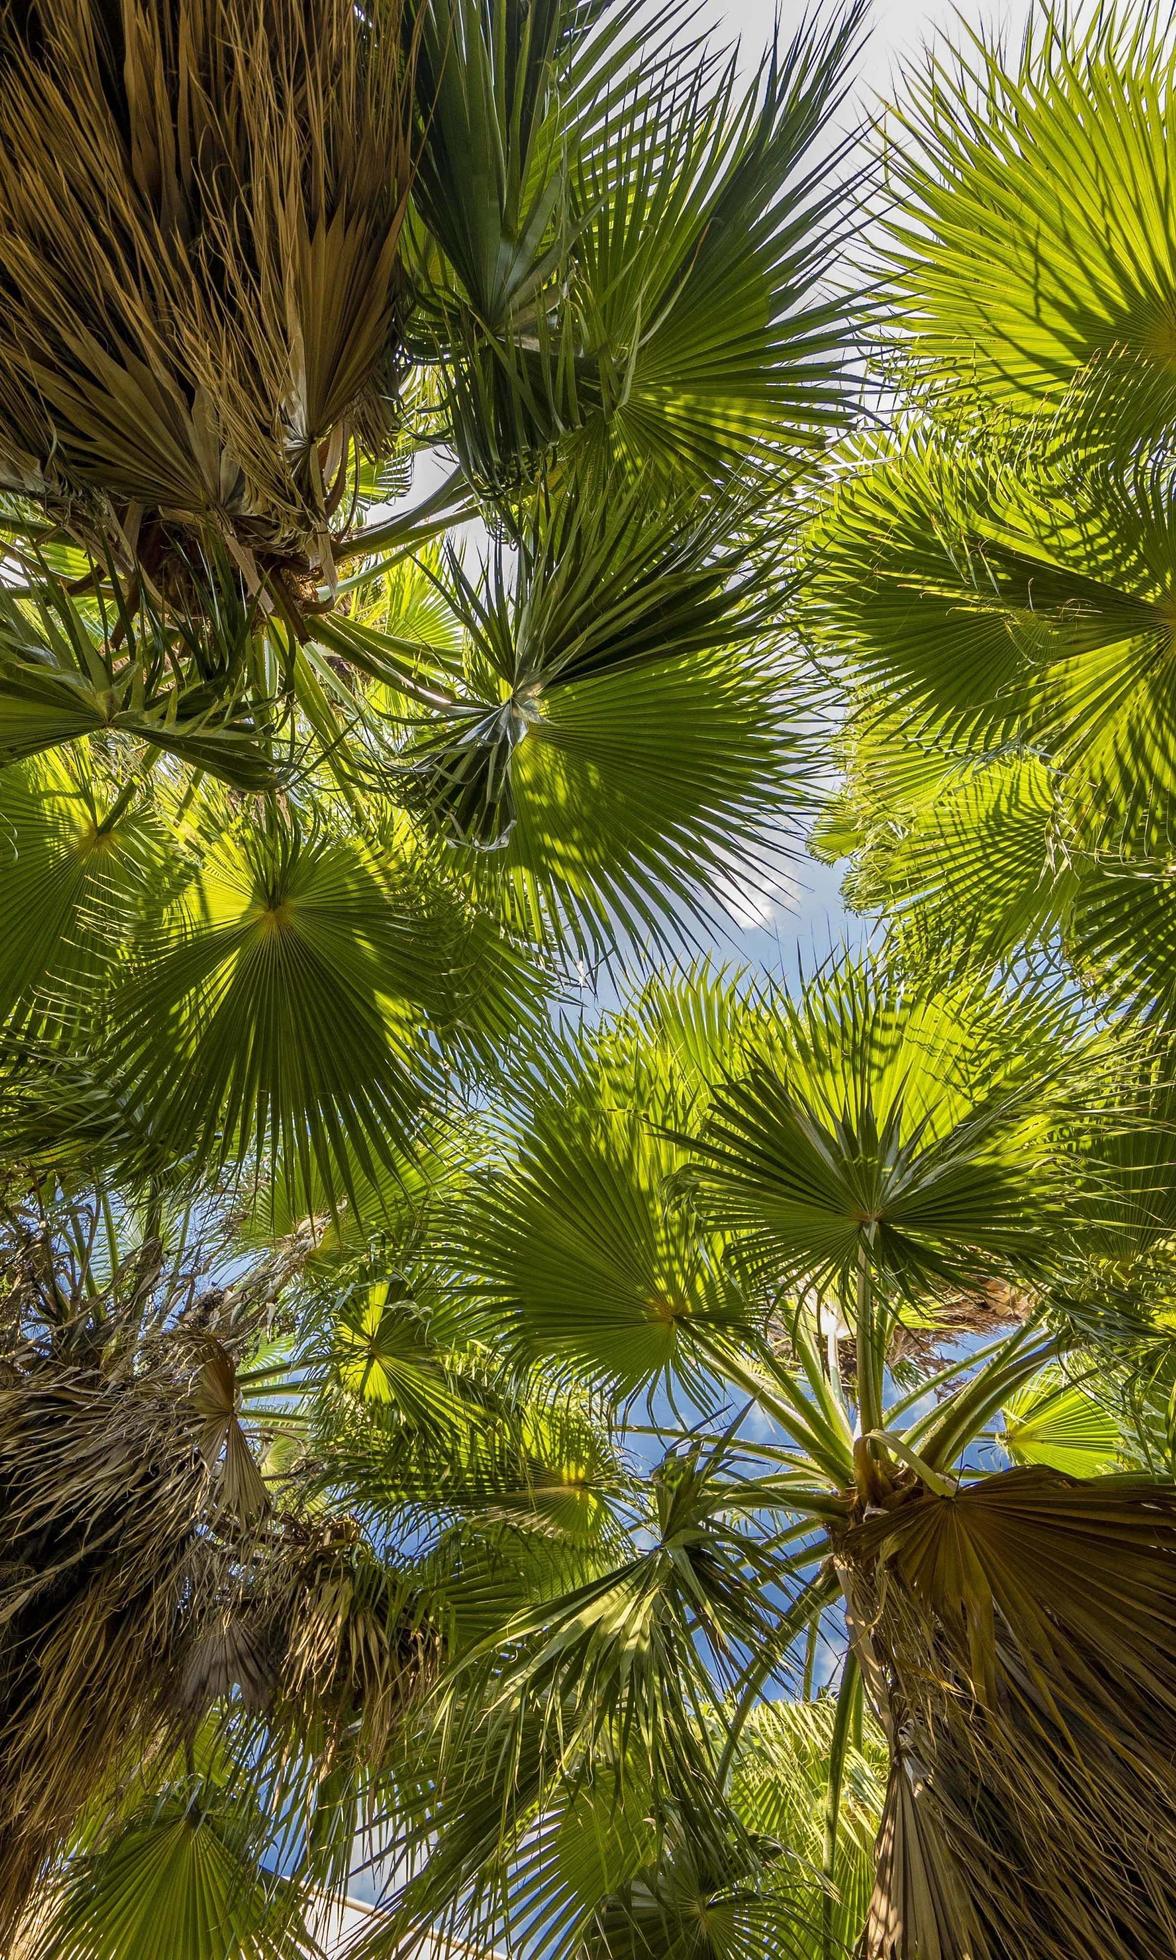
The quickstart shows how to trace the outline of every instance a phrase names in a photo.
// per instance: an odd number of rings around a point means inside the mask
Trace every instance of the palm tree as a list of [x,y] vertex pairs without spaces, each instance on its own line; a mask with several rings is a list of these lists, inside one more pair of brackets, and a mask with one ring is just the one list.
[[[827,282],[849,221],[850,193],[827,141],[858,32],[858,9],[779,43],[748,90],[731,63],[631,5],[519,0],[192,0],[0,6],[4,255],[0,336],[1,1203],[5,1329],[0,1425],[6,1521],[0,1537],[0,1942],[36,1954],[282,1955],[295,1949],[306,1888],[344,1884],[359,1830],[415,1815],[431,1770],[430,1683],[468,1624],[496,1625],[502,1596],[473,1582],[513,1552],[512,1604],[580,1582],[612,1542],[611,1512],[566,1500],[566,1465],[606,1446],[588,1400],[564,1408],[453,1319],[437,1208],[485,1155],[484,1110],[501,1102],[561,989],[622,947],[668,943],[719,898],[767,873],[810,807],[817,752],[807,689],[788,637],[794,508],[849,400],[848,304]],[[413,500],[413,466],[442,460],[442,481]]]
[[[1169,1665],[1176,1600],[1170,1446],[1155,1453],[1174,1378],[1155,1367],[1165,1296],[1147,1276],[1173,1190],[1164,1065],[1138,1057],[1123,1077],[1123,1032],[1087,1028],[1059,999],[966,980],[932,991],[874,967],[837,962],[792,999],[703,973],[651,987],[589,1040],[579,1031],[538,1072],[453,1211],[454,1309],[521,1372],[594,1409],[611,1445],[565,1478],[613,1522],[591,1577],[503,1616],[492,1577],[471,1575],[480,1617],[494,1597],[497,1619],[449,1652],[437,1766],[415,1817],[405,1803],[391,1837],[409,1873],[362,1950],[374,1960],[431,1928],[488,1946],[503,1929],[548,1953],[1063,1956],[1092,1935],[1108,1955],[1164,1950],[1172,1929]],[[1138,1317],[1112,1340],[1099,1291],[1131,1295]]]
[[[734,66],[623,0],[328,0],[311,14],[277,0],[0,7],[5,254],[0,322],[0,852],[5,931],[0,948],[0,1943],[31,1960],[278,1960],[313,1947],[304,1907],[375,1858],[386,1898],[361,1947],[374,1960],[437,1934],[583,1960],[1067,1959],[1093,1941],[1111,1960],[1172,1950],[1174,1577],[1171,1076],[1165,993],[1168,313],[1167,44],[1099,18],[1084,40],[1047,27],[1012,74],[983,49],[962,79],[933,72],[897,155],[908,225],[893,232],[886,376],[896,429],[850,439],[853,306],[832,289],[857,187],[829,139],[860,17],[803,27],[741,94]],[[818,684],[832,648],[852,689],[848,789],[823,836],[860,847],[859,890],[901,905],[886,960],[835,960],[796,995],[703,968],[638,988],[600,1025],[573,1017],[580,982],[678,942],[722,895],[769,873],[825,780]],[[1023,881],[994,894],[983,827],[1015,820]],[[1009,277],[978,311],[972,264],[997,246]],[[996,962],[1062,944],[1052,976]],[[441,457],[441,485],[411,500],[413,465]]]
[[[747,870],[802,801],[809,747],[778,649],[789,494],[842,410],[846,310],[819,283],[837,251],[845,193],[805,156],[837,102],[857,15],[776,50],[749,93],[705,51],[673,54],[668,22],[643,37],[631,8],[468,0],[314,10],[255,0],[149,10],[72,2],[67,8],[7,10],[0,31],[9,172],[0,433],[10,565],[0,622],[4,686],[0,755],[12,762],[83,740],[122,737],[117,792],[161,755],[222,777],[238,795],[325,795],[400,808],[449,844],[457,870],[535,934],[555,933],[598,956],[619,925],[646,936],[664,912]],[[458,522],[481,516],[495,539],[477,573],[419,550]],[[426,450],[454,462],[440,490],[378,522]]]
[[[183,1925],[190,1953],[286,1951],[306,1887],[342,1888],[357,1851],[383,1859],[391,1893],[363,1948],[375,1958],[430,1930],[488,1948],[505,1933],[552,1953],[837,1954],[865,1935],[867,1952],[1072,1952],[1078,1923],[1093,1923],[1108,1954],[1154,1950],[1165,1935],[1173,1585],[1165,1255],[1175,1194],[1163,1056],[1076,1021],[1067,1002],[962,980],[949,994],[844,962],[817,976],[798,1000],[704,974],[650,986],[617,1018],[537,1052],[497,1117],[478,1110],[308,1219],[300,1185],[155,1177],[87,1184],[82,1167],[114,1132],[97,1124],[65,1158],[56,1129],[28,1130],[3,1221],[14,1291],[2,1439],[12,1487],[6,1556],[23,1615],[7,1657],[4,1815],[30,1862],[67,1850],[23,1940],[32,1953],[149,1953],[160,1923]],[[57,1555],[33,1591],[28,1578],[46,1541]],[[6,1857],[11,1913],[28,1883]]]
[[[1042,13],[1017,58],[983,42],[930,60],[897,120],[893,183],[882,255],[894,306],[879,329],[892,410],[881,430],[852,440],[813,524],[808,633],[848,685],[847,790],[820,822],[821,849],[851,858],[854,902],[885,910],[897,939],[991,962],[1029,952],[1060,958],[1092,993],[1171,1013],[1170,841],[1172,796],[1171,596],[1173,581],[1170,330],[1176,307],[1176,243],[1170,219],[1174,49],[1165,25],[1098,9],[1081,29]],[[1000,266],[999,278],[978,278],[978,265]]]

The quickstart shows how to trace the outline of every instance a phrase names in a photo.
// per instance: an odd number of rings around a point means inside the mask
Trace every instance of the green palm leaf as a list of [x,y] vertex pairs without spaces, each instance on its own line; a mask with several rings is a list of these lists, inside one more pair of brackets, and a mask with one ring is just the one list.
[[134,968],[117,999],[114,1062],[130,1093],[151,1100],[158,1128],[213,1162],[273,1151],[287,1176],[309,1195],[315,1183],[332,1191],[354,1160],[370,1179],[396,1146],[402,1148],[421,1109],[430,1070],[415,986],[421,937],[382,877],[376,860],[355,840],[337,841],[275,816],[263,830],[210,836],[198,877],[173,912],[142,938]]
[[1142,833],[1172,787],[1176,737],[1168,674],[1172,627],[1169,598],[1176,561],[1168,464],[1162,452],[1070,471],[1056,454],[1041,465],[979,467],[963,448],[928,439],[868,457],[848,475],[817,533],[816,628],[853,659],[864,681],[903,710],[909,728],[946,744],[992,750],[1013,740],[1042,753],[1074,779],[1076,800],[1092,796],[1109,833]]
[[[859,33],[860,11],[853,7],[829,25],[805,26],[766,62],[756,87],[739,99],[732,65],[714,77],[666,46],[656,20],[640,59],[627,60],[628,11],[620,11],[617,42],[585,40],[576,50],[566,98],[579,112],[564,138],[568,188],[552,186],[544,205],[534,184],[528,272],[533,282],[542,233],[537,222],[559,205],[574,274],[562,294],[555,287],[488,341],[481,335],[456,366],[455,428],[459,447],[475,479],[508,486],[562,441],[623,458],[629,468],[656,466],[672,479],[721,480],[752,451],[764,463],[807,443],[841,416],[845,303],[822,289],[836,252],[842,194],[808,158],[817,130],[840,100],[844,70]],[[586,114],[587,74],[592,72],[592,109]]]
[[[911,106],[899,115],[903,138],[894,158],[898,195],[892,208],[887,266],[920,354],[940,375],[956,369],[985,394],[1027,411],[1055,405],[1079,370],[1098,357],[1125,349],[1154,376],[1149,421],[1153,427],[1176,409],[1170,378],[1176,271],[1170,211],[1174,185],[1168,136],[1174,57],[1160,17],[1132,20],[1100,6],[1085,24],[1050,11],[1040,15],[1013,61],[998,44],[968,33],[958,63],[935,55],[922,76],[908,76]],[[1000,278],[977,280],[977,265],[1000,267]]]
[[[837,1741],[837,1697],[831,1693],[813,1701],[783,1700],[761,1703],[746,1726],[732,1770],[730,1789],[733,1807],[750,1832],[776,1840],[785,1850],[768,1882],[771,1888],[793,1896],[798,1918],[807,1918],[815,1928],[821,1921],[822,1887],[819,1876],[824,1862],[831,1774]],[[866,1724],[856,1742],[847,1737],[839,1772],[838,1828],[833,1869],[828,1933],[833,1953],[850,1950],[864,1922],[874,1879],[874,1853],[884,1789],[884,1748],[873,1723]]]
[[814,137],[841,98],[845,71],[860,35],[862,12],[852,7],[828,23],[803,24],[788,45],[774,47],[754,90],[739,104],[729,69],[711,106],[674,102],[674,72],[659,88],[636,82],[615,109],[610,143],[582,147],[578,199],[587,216],[577,255],[586,281],[589,351],[603,372],[609,359],[619,371],[604,396],[611,443],[636,468],[658,460],[672,472],[686,467],[714,480],[752,456],[802,443],[841,416],[844,303],[822,289],[836,250],[841,190],[831,190],[827,167],[809,162]]
[[110,981],[119,968],[127,939],[152,892],[167,888],[169,874],[166,833],[154,822],[132,780],[125,795],[117,795],[107,781],[87,768],[83,757],[70,761],[47,757],[0,772],[0,814],[5,842],[0,862],[7,925],[0,960],[0,1012],[10,1029],[20,1023],[27,1032],[50,1021],[57,1025],[64,1006],[73,1018],[85,1008],[95,979]]
[[[753,1049],[717,1092],[694,1154],[707,1207],[742,1235],[754,1267],[790,1285],[831,1284],[846,1299],[863,1261],[905,1290],[913,1286],[969,1285],[986,1263],[1005,1254],[1030,1262],[1060,1222],[1060,1189],[1050,1193],[1052,1149],[1043,1107],[1042,1078],[1056,1069],[1061,1028],[1050,1012],[965,983],[951,992],[935,991],[842,961],[812,982],[798,1003],[782,1003],[780,1031],[762,1058]],[[1018,1049],[1009,1040],[1008,1016],[1019,1011]],[[972,1071],[986,1051],[991,1071],[979,1080]]]
[[925,959],[946,953],[989,966],[1027,947],[1048,946],[1070,918],[1084,868],[1075,858],[1073,833],[1058,776],[1036,757],[1015,755],[944,773],[938,793],[910,813],[904,825],[894,806],[865,845],[853,872],[854,903],[886,908],[898,939]]
[[1109,856],[1095,860],[1079,883],[1069,943],[1075,966],[1114,1001],[1166,1007],[1171,995],[1174,921],[1171,878],[1164,864],[1156,861],[1124,862]]
[[216,620],[196,623],[188,633],[170,631],[145,608],[136,616],[120,605],[116,620],[72,600],[61,582],[45,579],[26,600],[0,591],[0,766],[61,745],[116,732],[226,780],[239,790],[257,790],[273,784],[276,771],[265,733],[269,705],[263,697],[251,711],[242,700],[241,644],[248,636],[239,617],[222,636]]
[[1119,1427],[1113,1413],[1079,1385],[1070,1383],[1055,1373],[1028,1383],[1007,1400],[1004,1407],[1003,1445],[1014,1463],[1039,1464],[1074,1477],[1096,1476],[1114,1467],[1122,1449]]
[[[431,295],[443,316],[460,299],[483,326],[494,331],[541,294],[566,251],[568,118],[573,109],[599,115],[599,91],[610,73],[639,47],[627,6],[609,6],[607,33],[573,0],[547,0],[528,10],[509,0],[432,0],[420,9],[417,90],[421,152],[413,187],[414,205],[432,241],[444,254],[444,267],[456,290]],[[424,278],[437,270],[422,253]]]
[[295,1960],[317,1952],[281,1885],[258,1872],[249,1838],[225,1796],[196,1787],[147,1803],[100,1849],[84,1854],[69,1870],[45,1926],[34,1934],[28,1952],[34,1960],[151,1960],[165,1952],[179,1960]]
[[553,1068],[550,1084],[532,1099],[512,1139],[511,1155],[474,1196],[462,1232],[482,1300],[486,1333],[521,1354],[589,1372],[618,1395],[679,1376],[695,1381],[710,1338],[748,1328],[750,1304],[721,1264],[719,1235],[702,1234],[668,1183],[682,1156],[672,1144],[653,1135],[638,1113],[611,1108],[591,1075],[568,1053]]
[[461,845],[496,849],[493,859],[465,860],[477,880],[512,891],[521,916],[554,923],[582,956],[598,955],[613,930],[639,937],[658,930],[671,908],[696,911],[716,889],[764,878],[779,847],[776,834],[803,798],[806,751],[801,703],[777,635],[783,580],[770,561],[781,541],[750,525],[741,505],[651,507],[647,497],[590,473],[571,498],[527,520],[514,567],[498,552],[480,590],[455,562],[450,592],[467,628],[466,680],[461,693],[417,725],[396,765],[416,802]]

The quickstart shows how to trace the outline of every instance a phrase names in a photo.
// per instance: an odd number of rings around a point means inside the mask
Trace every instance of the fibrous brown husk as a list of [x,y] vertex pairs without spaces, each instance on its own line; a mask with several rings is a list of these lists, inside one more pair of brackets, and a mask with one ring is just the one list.
[[214,1591],[215,1548],[194,1529],[207,1505],[212,1481],[208,1464],[176,1417],[174,1377],[110,1385],[89,1370],[34,1362],[21,1382],[0,1388],[0,1947],[45,1865],[87,1804],[125,1758],[147,1756],[166,1739],[165,1693],[183,1641],[190,1590]]
[[401,1714],[434,1671],[437,1637],[350,1521],[277,1512],[257,1470],[239,1419],[235,1372],[226,1350],[210,1337],[183,1331],[149,1343],[133,1371],[27,1347],[14,1359],[0,1386],[0,1952],[94,1800],[114,1805],[122,1782],[135,1778],[150,1790],[153,1766],[164,1776],[208,1712],[233,1695],[237,1706],[262,1717],[279,1752],[291,1749],[318,1774],[346,1743],[376,1764]]
[[349,1520],[326,1521],[312,1537],[301,1560],[288,1562],[289,1609],[282,1613],[284,1636],[277,1678],[274,1714],[319,1756],[330,1753],[348,1733],[371,1764],[382,1761],[399,1717],[434,1676],[441,1650],[438,1632],[405,1596],[403,1585],[366,1546]]
[[342,495],[353,442],[373,457],[386,450],[396,418],[402,276],[398,252],[410,166],[410,96],[400,0],[314,0],[7,0],[0,4],[0,484],[34,500],[101,559],[125,561],[159,594],[179,586],[189,602],[192,567],[225,553],[254,586],[268,575],[287,585],[330,575],[330,522]]
[[854,1529],[839,1550],[866,1680],[891,1744],[892,1766],[879,1847],[878,1880],[861,1952],[869,1960],[1074,1960],[1079,1953],[1124,1960],[1176,1950],[1176,1488],[1121,1476],[1080,1482],[1037,1468],[1012,1470],[942,1497],[916,1487],[897,1508]]

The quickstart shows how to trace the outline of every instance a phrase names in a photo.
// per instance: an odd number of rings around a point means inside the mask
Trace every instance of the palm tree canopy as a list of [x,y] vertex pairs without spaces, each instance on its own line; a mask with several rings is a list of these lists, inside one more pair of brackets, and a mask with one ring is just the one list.
[[[1171,45],[1166,28],[1042,18],[1015,59],[979,39],[908,79],[887,139],[888,198],[841,108],[862,21],[857,5],[780,32],[750,83],[724,50],[628,0],[182,0],[1,8],[0,365],[0,1945],[31,1960],[277,1960],[316,1949],[307,1919],[371,1863],[383,1898],[355,1952],[388,1960],[430,1941],[560,1960],[1068,1960],[1084,1941],[1117,1960],[1174,1946],[1174,1507],[1171,798],[1173,791]],[[696,956],[714,914],[774,885],[807,830],[883,929],[791,985]]]

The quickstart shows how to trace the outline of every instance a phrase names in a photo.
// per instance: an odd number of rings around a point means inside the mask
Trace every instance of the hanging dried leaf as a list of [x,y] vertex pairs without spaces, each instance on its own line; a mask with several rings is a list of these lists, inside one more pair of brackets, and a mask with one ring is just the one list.
[[1176,1689],[1169,1664],[1176,1633],[1176,1490],[1127,1476],[1079,1482],[1047,1468],[1025,1468],[990,1477],[946,1498],[920,1490],[891,1513],[871,1519],[851,1533],[841,1549],[866,1669],[892,1749],[892,1773],[879,1849],[878,1881],[862,1952],[873,1960],[1005,1960],[1013,1954],[1063,1960],[1085,1951],[1115,1960],[1176,1951],[1176,1812],[1171,1767],[1176,1746]]
[[82,544],[134,567],[157,591],[189,598],[204,561],[233,562],[252,588],[275,576],[297,589],[331,576],[329,521],[342,496],[355,446],[376,459],[388,451],[396,413],[402,280],[397,253],[409,173],[409,86],[398,0],[319,0],[312,10],[280,0],[57,1],[0,12],[0,225],[6,241],[0,276],[0,480],[37,501]]

